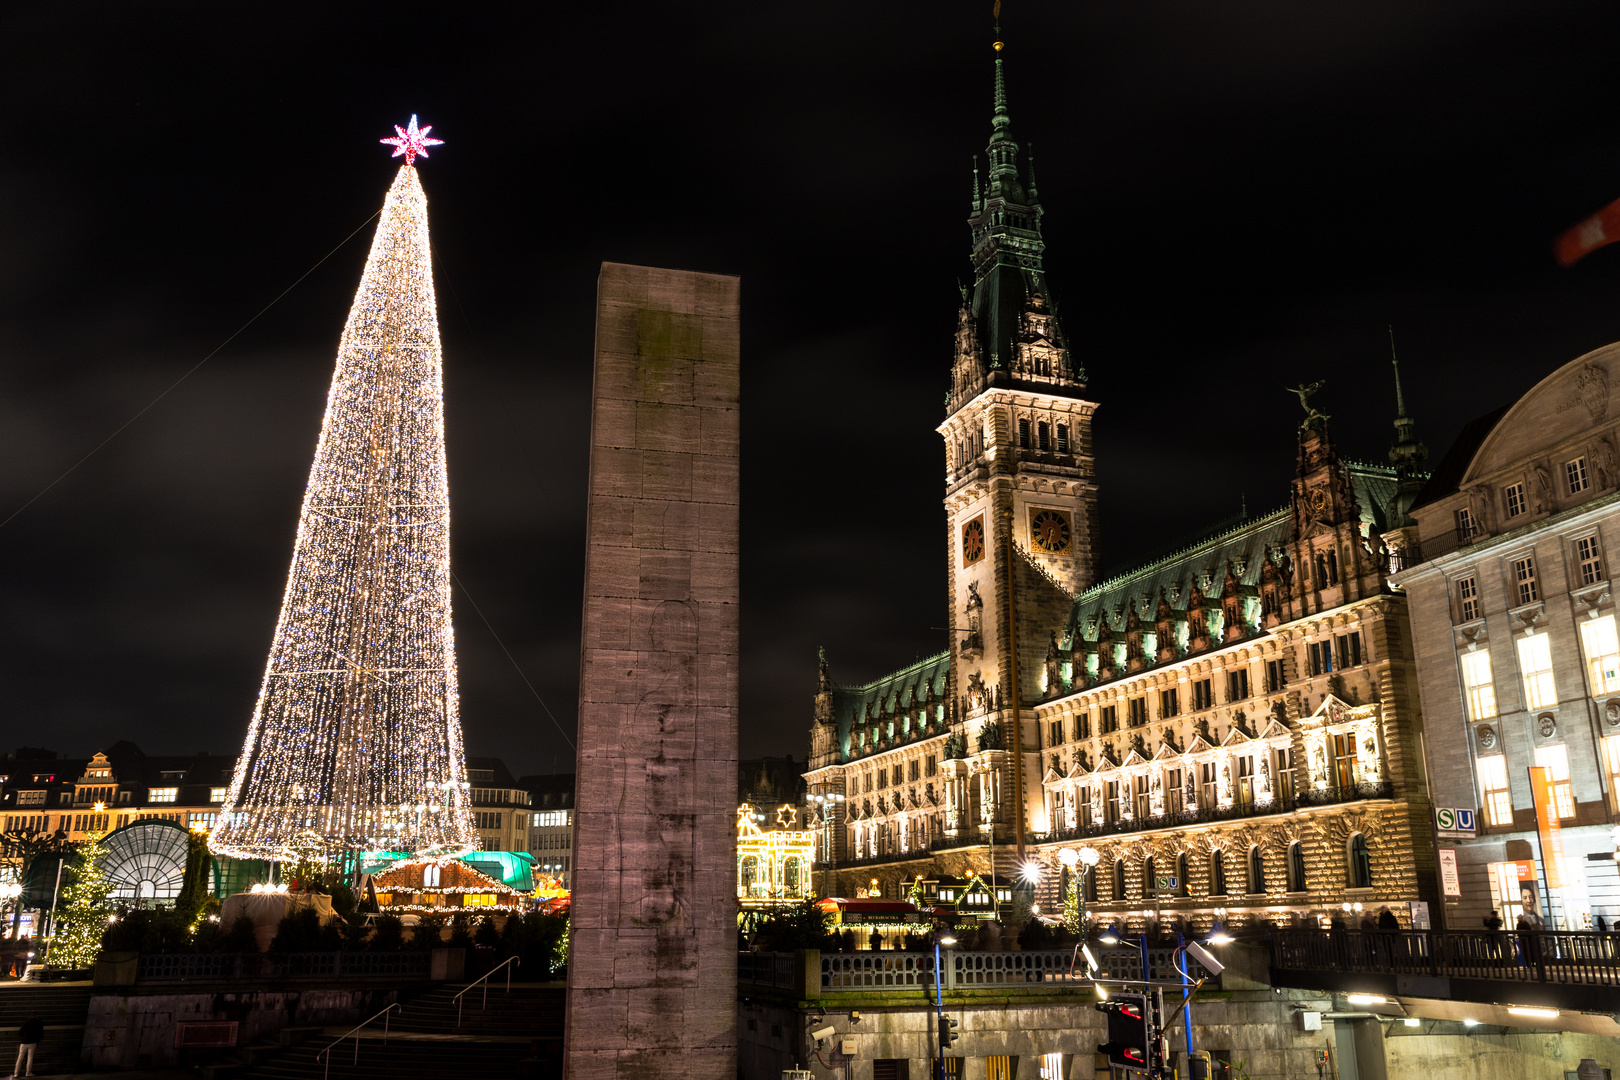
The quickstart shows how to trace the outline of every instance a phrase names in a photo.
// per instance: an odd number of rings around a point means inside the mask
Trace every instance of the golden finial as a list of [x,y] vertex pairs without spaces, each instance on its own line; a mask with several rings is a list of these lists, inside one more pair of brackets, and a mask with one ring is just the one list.
[[[999,21],[1001,7],[1001,0],[994,0],[993,7],[993,15],[996,25],[996,31],[999,40]],[[996,39],[993,43],[994,50],[999,53],[1004,47],[1004,43]]]

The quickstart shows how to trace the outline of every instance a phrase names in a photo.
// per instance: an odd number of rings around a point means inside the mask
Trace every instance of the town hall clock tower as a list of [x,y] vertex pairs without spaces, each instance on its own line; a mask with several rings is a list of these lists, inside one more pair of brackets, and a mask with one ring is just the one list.
[[1093,403],[1085,397],[1086,372],[1067,344],[1043,270],[1042,210],[1030,161],[1020,165],[1007,105],[1001,42],[996,43],[993,119],[987,182],[981,192],[976,165],[971,217],[974,288],[963,291],[946,419],[938,428],[945,447],[948,591],[951,614],[954,693],[970,715],[1013,706],[1011,640],[1017,636],[1019,699],[1028,703],[1045,695],[1047,637],[1017,632],[1020,604],[1042,605],[1040,595],[1028,595],[1024,582],[1037,581],[1049,600],[1078,594],[1096,578],[1096,491],[1091,442]]

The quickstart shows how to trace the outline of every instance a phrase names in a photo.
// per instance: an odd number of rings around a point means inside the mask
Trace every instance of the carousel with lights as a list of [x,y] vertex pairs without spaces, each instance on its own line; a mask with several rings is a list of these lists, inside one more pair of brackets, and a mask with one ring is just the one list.
[[786,803],[769,813],[746,802],[739,806],[737,817],[737,887],[740,906],[746,911],[791,906],[813,898],[812,873],[815,845],[815,831],[797,829],[798,810]]

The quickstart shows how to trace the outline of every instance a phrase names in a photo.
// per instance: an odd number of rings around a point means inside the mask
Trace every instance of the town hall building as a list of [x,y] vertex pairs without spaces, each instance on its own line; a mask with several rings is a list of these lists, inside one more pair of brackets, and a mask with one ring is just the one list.
[[[904,898],[917,882],[982,880],[1007,901],[1013,879],[1038,880],[1035,902],[1057,911],[1073,864],[1088,912],[1122,925],[1182,917],[1190,924],[1308,921],[1390,905],[1403,921],[1422,921],[1439,897],[1420,747],[1421,723],[1406,598],[1388,580],[1417,540],[1409,510],[1423,484],[1426,453],[1399,401],[1390,466],[1342,460],[1310,387],[1301,387],[1297,466],[1282,508],[1239,520],[1169,555],[1100,580],[1092,415],[1085,366],[1066,340],[1043,272],[1042,202],[1012,134],[999,44],[986,184],[974,192],[970,219],[974,281],[958,316],[944,421],[945,588],[950,648],[862,686],[839,685],[823,652],[806,780],[823,894]],[[1087,848],[1085,863],[1059,854]]]

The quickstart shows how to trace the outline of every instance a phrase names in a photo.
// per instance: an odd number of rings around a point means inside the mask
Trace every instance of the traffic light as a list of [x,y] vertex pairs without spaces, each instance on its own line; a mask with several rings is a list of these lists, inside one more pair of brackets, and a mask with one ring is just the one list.
[[961,1036],[956,1030],[959,1022],[942,1013],[939,1016],[939,1037],[941,1049],[949,1049]]
[[1147,1009],[1144,996],[1140,994],[1120,994],[1108,1000],[1097,1003],[1094,1007],[1107,1015],[1107,1042],[1097,1045],[1097,1051],[1107,1056],[1112,1066],[1146,1072],[1150,1067],[1148,1050],[1150,1043]]

